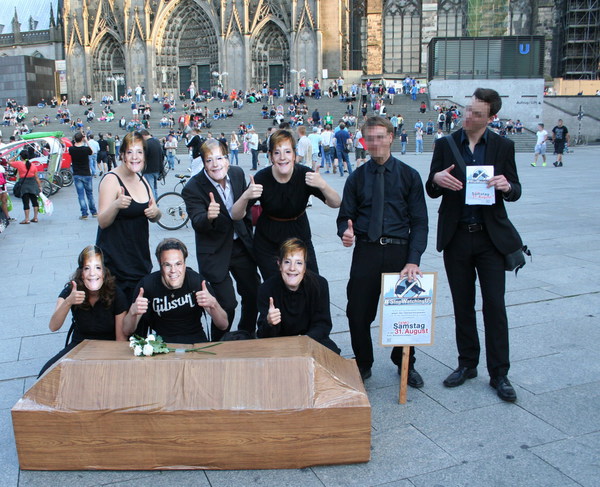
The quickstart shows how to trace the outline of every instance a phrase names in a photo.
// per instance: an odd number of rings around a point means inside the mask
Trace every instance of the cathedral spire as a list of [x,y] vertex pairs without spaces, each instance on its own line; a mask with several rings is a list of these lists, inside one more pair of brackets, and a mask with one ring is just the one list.
[[50,28],[55,28],[56,26],[53,9],[53,5],[54,4],[50,3],[50,23],[49,21]]

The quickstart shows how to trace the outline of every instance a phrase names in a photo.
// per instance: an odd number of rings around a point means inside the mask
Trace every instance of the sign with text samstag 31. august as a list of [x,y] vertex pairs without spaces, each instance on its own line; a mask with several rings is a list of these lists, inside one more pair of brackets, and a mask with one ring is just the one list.
[[380,312],[380,342],[382,346],[402,346],[431,345],[433,341],[437,273],[427,273],[410,283],[406,278],[401,279],[399,273],[383,273],[382,278],[382,296]]

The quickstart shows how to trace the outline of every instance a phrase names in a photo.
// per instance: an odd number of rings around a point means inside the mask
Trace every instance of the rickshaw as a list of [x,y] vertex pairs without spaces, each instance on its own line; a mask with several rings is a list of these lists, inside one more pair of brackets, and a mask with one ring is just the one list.
[[[70,167],[71,163],[69,153],[64,148],[71,143],[63,140],[63,132],[38,132],[22,135],[20,140],[0,147],[0,162],[7,166],[7,162],[17,159],[21,151],[25,149],[30,150],[33,156],[30,160],[38,167],[42,181],[42,190],[45,196],[49,196],[55,193],[63,186],[70,186],[73,182],[73,177]],[[7,180],[16,180],[16,173],[7,169]]]

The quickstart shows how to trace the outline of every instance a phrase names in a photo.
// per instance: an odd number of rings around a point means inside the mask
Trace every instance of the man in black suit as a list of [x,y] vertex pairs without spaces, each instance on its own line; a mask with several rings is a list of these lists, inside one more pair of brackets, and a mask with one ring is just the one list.
[[[443,196],[439,211],[437,239],[437,250],[442,252],[454,306],[459,367],[443,381],[446,387],[460,386],[468,379],[476,377],[480,351],[475,308],[475,278],[479,278],[483,304],[487,366],[491,384],[501,399],[512,402],[516,400],[516,393],[507,377],[510,364],[509,351],[508,324],[504,299],[505,291],[504,256],[520,248],[523,243],[507,216],[504,201],[517,201],[522,194],[516,168],[514,142],[499,136],[486,127],[499,111],[502,103],[499,94],[494,90],[477,88],[465,110],[463,128],[436,141],[426,191],[433,198]],[[465,200],[466,165],[493,165],[494,172],[486,186],[495,188],[495,203],[491,205],[466,205]],[[454,140],[462,161],[457,161],[453,154],[449,137]]]
[[241,297],[241,315],[238,328],[254,335],[257,321],[257,294],[260,281],[252,249],[252,226],[250,210],[240,221],[233,221],[230,212],[234,203],[246,189],[245,175],[240,167],[229,165],[226,146],[214,139],[203,143],[201,153],[204,167],[198,174],[190,179],[182,192],[195,234],[197,259],[200,272],[210,282],[219,303],[227,313],[229,322],[227,330],[221,330],[211,325],[211,341],[219,340],[225,332],[231,328],[237,304],[231,274],[235,278],[238,293]]

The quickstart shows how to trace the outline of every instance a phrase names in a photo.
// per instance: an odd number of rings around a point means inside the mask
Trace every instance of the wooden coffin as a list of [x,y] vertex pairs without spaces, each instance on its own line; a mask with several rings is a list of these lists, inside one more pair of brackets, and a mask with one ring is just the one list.
[[225,342],[211,349],[216,356],[193,353],[172,353],[150,357],[135,357],[126,342],[85,341],[50,368],[11,410],[20,467],[32,470],[76,470],[99,469],[123,470],[172,469],[248,469],[301,468],[315,465],[366,462],[370,459],[370,405],[355,362],[340,357],[308,337],[288,337],[258,340]]

